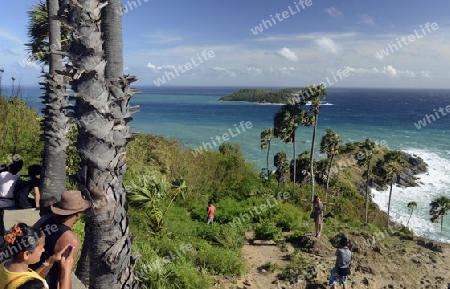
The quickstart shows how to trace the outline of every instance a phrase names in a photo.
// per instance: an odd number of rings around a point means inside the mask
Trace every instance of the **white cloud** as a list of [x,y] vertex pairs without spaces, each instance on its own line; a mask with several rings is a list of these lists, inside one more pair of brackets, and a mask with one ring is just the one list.
[[325,12],[328,14],[332,17],[334,17],[334,18],[343,16],[343,13],[336,8],[337,7],[331,6],[327,8],[325,8]]
[[360,21],[358,22],[369,26],[374,26],[375,24],[375,22],[371,16],[367,14],[364,14],[360,16]]
[[[384,75],[392,78],[401,77],[406,77],[413,78],[418,76],[415,72],[408,70],[399,70],[395,68],[391,65],[387,65],[380,68],[375,67],[371,68],[356,68],[348,66],[344,69],[355,75]],[[423,71],[419,74],[425,77],[427,77],[425,72]]]
[[222,67],[216,66],[212,68],[214,70],[220,73],[224,73],[229,76],[231,77],[235,77],[238,75],[235,72],[231,71],[228,69]]
[[340,50],[339,46],[330,38],[326,37],[322,37],[324,38],[318,39],[317,38],[316,43],[321,50],[329,52],[333,54],[338,54]]
[[422,77],[427,78],[431,78],[431,74],[430,71],[421,71],[421,73],[420,73]]
[[282,48],[282,49],[278,51],[278,54],[284,58],[285,58],[291,61],[297,62],[299,60],[298,57],[295,52],[292,51],[288,48]]
[[156,66],[150,62],[147,64],[147,68],[149,68],[154,71],[155,70],[161,70],[165,68],[168,69],[175,69],[175,66],[173,65],[157,66]]
[[337,33],[329,32],[331,33],[316,32],[312,32],[314,33],[298,34],[293,34],[285,35],[273,36],[262,38],[258,38],[252,39],[252,41],[261,42],[269,42],[292,41],[305,41],[317,39],[319,37],[336,38],[340,39],[345,38],[353,38],[357,36],[358,35],[354,32],[347,32]]
[[248,65],[246,67],[247,72],[253,72],[257,74],[261,74],[263,72],[263,68],[261,67],[259,67]]

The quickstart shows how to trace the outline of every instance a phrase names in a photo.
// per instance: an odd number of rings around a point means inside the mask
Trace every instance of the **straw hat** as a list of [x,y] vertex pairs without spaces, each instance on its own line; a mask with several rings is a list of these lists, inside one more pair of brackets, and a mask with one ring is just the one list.
[[84,211],[91,206],[91,203],[83,198],[80,191],[74,190],[66,191],[62,194],[60,202],[55,203],[51,207],[52,212],[57,215],[60,215],[64,216],[73,214]]

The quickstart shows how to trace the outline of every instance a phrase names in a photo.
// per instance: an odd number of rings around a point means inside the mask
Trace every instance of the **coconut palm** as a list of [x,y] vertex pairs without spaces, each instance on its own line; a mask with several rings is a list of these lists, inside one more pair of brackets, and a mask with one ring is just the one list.
[[308,112],[308,115],[302,125],[309,126],[313,125],[313,131],[311,144],[310,157],[310,163],[311,185],[311,201],[313,201],[315,193],[314,192],[314,162],[315,144],[315,140],[318,121],[318,117],[321,106],[321,101],[325,100],[327,95],[324,84],[321,84],[313,86],[309,86],[304,90],[302,91],[301,96],[304,101],[310,102],[310,108]]
[[368,221],[368,214],[369,192],[369,188],[371,172],[371,161],[373,157],[373,153],[375,152],[375,143],[371,141],[369,140],[371,139],[366,139],[366,140],[362,145],[361,147],[362,151],[358,153],[358,157],[357,158],[360,165],[368,168],[365,172],[366,176],[366,182],[365,203],[365,222],[367,225]]
[[445,214],[446,216],[450,208],[450,198],[449,198],[445,196],[435,198],[430,204],[430,207],[429,214],[432,215],[431,219],[430,219],[433,223],[437,223],[441,220],[441,229],[440,234],[442,238],[443,222]]
[[385,154],[384,158],[385,168],[384,182],[390,185],[388,205],[387,220],[386,227],[387,231],[389,228],[389,223],[390,209],[393,184],[397,182],[399,175],[403,170],[403,165],[407,164],[402,156],[400,151],[390,151],[389,153]]
[[279,138],[282,142],[287,143],[293,143],[294,163],[293,181],[296,182],[296,149],[295,134],[297,129],[301,124],[304,119],[305,112],[301,109],[299,105],[295,104],[286,104],[281,107],[279,111],[275,113],[274,120],[274,137]]
[[407,224],[408,227],[409,223],[409,222],[413,213],[414,209],[417,208],[417,202],[413,201],[412,201],[408,203],[407,206],[410,213],[409,218]]
[[46,81],[42,83],[45,94],[43,98],[44,105],[42,125],[44,129],[43,137],[44,139],[44,152],[40,187],[41,195],[40,203],[41,208],[47,207],[60,200],[60,196],[66,189],[66,151],[69,144],[68,138],[69,124],[69,118],[67,114],[68,105],[66,88],[67,78],[60,74],[62,69],[61,46],[61,28],[60,21],[56,18],[61,15],[58,0],[47,0],[47,2],[41,1],[34,6],[28,12],[29,21],[27,29],[30,43],[25,44],[28,48],[31,60],[36,61],[44,65],[49,65],[49,71],[44,76]]
[[[120,11],[120,1],[115,0],[101,3],[97,0],[80,0],[76,2],[69,1],[68,14],[68,25],[71,29],[72,39],[69,53],[75,72],[72,83],[76,101],[75,115],[77,119],[78,133],[77,149],[80,156],[80,169],[78,173],[79,184],[86,188],[93,201],[93,214],[89,214],[86,220],[86,234],[89,241],[89,288],[128,288],[133,286],[133,276],[134,259],[131,255],[132,236],[129,231],[126,194],[122,182],[126,169],[126,147],[132,136],[128,122],[132,120],[132,113],[129,102],[135,91],[128,86],[136,77],[124,77],[121,32],[121,15],[114,11]],[[100,10],[102,13],[102,27],[110,30],[102,35],[99,23]],[[106,10],[101,9],[107,5]],[[121,35],[111,36],[115,33]]]
[[274,157],[274,166],[278,169],[275,173],[276,179],[277,177],[278,186],[280,185],[280,181],[284,186],[289,178],[290,180],[290,173],[289,166],[286,153],[283,151],[280,152],[276,153]]
[[326,153],[329,161],[327,172],[327,177],[325,189],[325,202],[327,202],[327,195],[329,186],[329,182],[331,178],[331,170],[335,156],[339,154],[339,149],[340,135],[335,133],[331,128],[326,129],[326,134],[322,137],[320,145],[320,153]]
[[268,128],[261,132],[261,149],[265,149],[266,148],[268,149],[267,153],[266,162],[266,169],[268,176],[269,177],[270,177],[269,168],[269,162],[270,148],[271,142],[274,137],[274,129],[272,128]]

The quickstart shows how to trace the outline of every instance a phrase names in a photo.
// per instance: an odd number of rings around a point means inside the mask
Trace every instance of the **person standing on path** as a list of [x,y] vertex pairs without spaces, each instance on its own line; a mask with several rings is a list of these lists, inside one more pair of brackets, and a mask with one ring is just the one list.
[[207,225],[211,224],[211,225],[213,224],[214,214],[216,210],[216,207],[213,205],[211,201],[208,202],[207,213]]
[[[335,205],[335,203],[325,202],[321,202],[320,198],[317,194],[314,198],[313,205],[313,209],[311,215],[314,220],[315,224],[315,237],[320,237],[321,235],[322,230],[323,226],[323,213],[324,205]],[[306,200],[303,201],[311,202],[312,201]]]

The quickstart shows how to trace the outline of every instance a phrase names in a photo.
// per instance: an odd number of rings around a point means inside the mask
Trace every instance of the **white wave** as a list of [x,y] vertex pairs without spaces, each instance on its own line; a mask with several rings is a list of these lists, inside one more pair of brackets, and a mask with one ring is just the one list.
[[[440,224],[435,224],[430,221],[429,209],[429,205],[432,200],[439,196],[445,195],[450,197],[450,160],[439,156],[434,153],[422,150],[407,150],[408,153],[421,157],[428,165],[428,172],[424,174],[419,175],[417,182],[421,185],[417,187],[407,188],[393,187],[390,214],[392,219],[405,225],[407,224],[409,218],[409,214],[407,206],[408,202],[413,201],[417,202],[418,206],[414,211],[408,225],[417,235],[444,242],[450,242],[450,220],[446,220],[449,216],[445,216],[442,237],[440,235]],[[389,190],[382,192],[372,189],[373,200],[383,211],[387,211]]]

